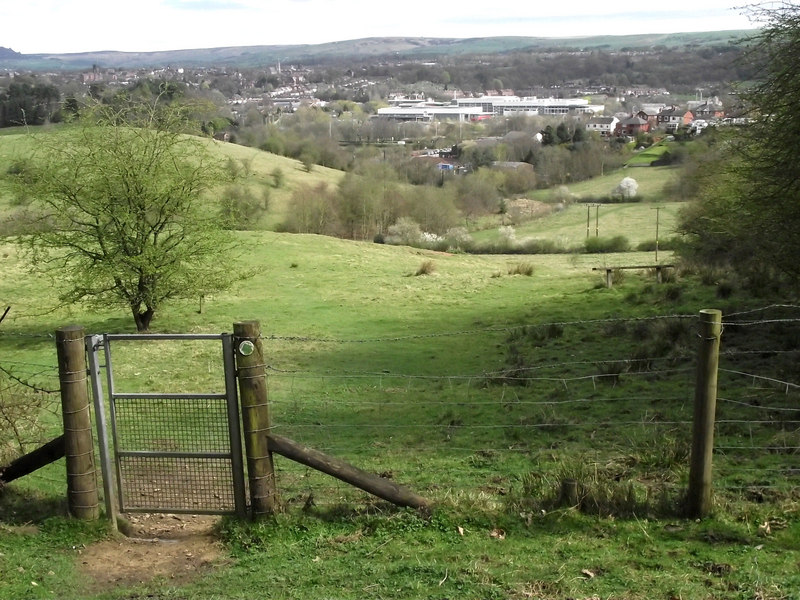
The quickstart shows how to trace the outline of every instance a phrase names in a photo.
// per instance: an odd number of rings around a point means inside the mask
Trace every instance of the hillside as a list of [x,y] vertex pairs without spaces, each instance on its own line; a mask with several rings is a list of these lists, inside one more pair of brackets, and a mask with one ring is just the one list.
[[663,34],[647,34],[561,38],[527,37],[448,38],[419,38],[413,37],[367,38],[312,45],[272,45],[225,47],[154,52],[130,52],[100,51],[66,54],[19,54],[12,51],[0,53],[0,68],[39,70],[77,70],[99,65],[108,68],[152,67],[181,65],[190,67],[223,66],[254,67],[278,61],[308,63],[347,58],[387,57],[412,59],[418,57],[448,56],[502,53],[521,49],[529,52],[600,49],[606,50],[696,47],[726,44],[740,40],[750,34],[750,30],[731,31]]
[[[448,253],[306,235],[253,231],[233,233],[240,243],[239,265],[252,276],[224,292],[167,303],[153,322],[153,332],[219,333],[244,320],[259,320],[272,430],[411,488],[436,503],[430,514],[400,509],[276,454],[275,480],[286,513],[251,523],[230,517],[210,525],[202,545],[188,545],[188,530],[168,539],[163,529],[193,525],[195,516],[155,515],[153,529],[143,533],[139,514],[124,514],[138,540],[112,533],[105,521],[89,524],[63,516],[67,476],[63,459],[0,488],[0,598],[232,598],[272,597],[356,600],[371,598],[542,599],[587,598],[788,598],[799,586],[800,433],[797,429],[797,305],[781,298],[753,298],[719,273],[676,272],[660,285],[647,269],[630,270],[608,290],[596,268],[612,260],[651,265],[651,253],[513,256]],[[90,334],[133,330],[124,307],[93,308],[59,301],[59,282],[30,275],[28,258],[13,243],[1,241],[0,309],[10,306],[0,329],[0,407],[35,406],[42,414],[21,432],[3,426],[0,449],[10,458],[21,443],[31,449],[63,432],[54,329],[77,322]],[[161,339],[114,340],[104,366],[117,392],[138,394],[134,423],[163,458],[187,436],[205,438],[211,403],[192,406],[166,394],[219,390],[224,384],[219,344],[208,340]],[[687,485],[692,441],[692,403],[698,348],[709,345],[700,335],[698,310],[720,308],[724,316],[714,467],[715,512],[704,519],[686,519],[680,509]],[[276,167],[284,173],[283,185],[271,188],[271,219],[285,213],[290,192],[305,183],[336,182],[342,173],[317,167],[307,173],[299,162],[232,144],[209,142],[233,166],[246,170],[246,186],[273,186]],[[602,235],[640,235],[653,229],[650,204],[601,206]],[[580,235],[585,216],[580,205],[536,224],[536,235]],[[142,478],[148,494],[169,494],[188,474],[166,464]],[[0,174],[37,139],[13,133],[0,142]],[[670,170],[636,169],[646,195],[657,194]],[[618,180],[619,174],[570,188],[573,194],[598,195]],[[178,497],[198,503],[204,490],[227,492],[209,477]],[[0,223],[8,216],[10,198],[0,189]],[[564,498],[567,481],[579,486],[580,498]]]

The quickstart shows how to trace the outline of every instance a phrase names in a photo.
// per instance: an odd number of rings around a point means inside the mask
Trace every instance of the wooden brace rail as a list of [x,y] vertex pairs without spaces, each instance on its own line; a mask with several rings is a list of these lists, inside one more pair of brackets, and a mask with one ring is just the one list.
[[4,467],[0,467],[0,483],[7,483],[33,472],[61,458],[65,455],[65,437],[62,435],[35,450],[25,455],[18,458],[8,465]]
[[606,285],[607,288],[612,288],[612,274],[614,270],[633,269],[650,269],[655,270],[657,283],[663,283],[663,270],[671,268],[674,268],[674,265],[668,264],[662,264],[660,265],[647,265],[625,266],[597,267],[592,268],[593,271],[605,271]]
[[280,455],[325,473],[399,506],[404,506],[422,509],[431,507],[429,501],[405,487],[384,478],[362,470],[341,460],[318,451],[301,445],[285,437],[269,434],[268,439],[269,451]]

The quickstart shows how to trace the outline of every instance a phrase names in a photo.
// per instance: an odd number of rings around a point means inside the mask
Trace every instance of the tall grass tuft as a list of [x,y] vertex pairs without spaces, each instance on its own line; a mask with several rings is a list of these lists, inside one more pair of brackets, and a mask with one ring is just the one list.
[[521,262],[514,265],[508,266],[508,275],[517,275],[532,276],[534,272],[534,265],[529,262]]
[[435,262],[429,259],[422,262],[414,274],[415,276],[430,275],[434,273],[436,269]]

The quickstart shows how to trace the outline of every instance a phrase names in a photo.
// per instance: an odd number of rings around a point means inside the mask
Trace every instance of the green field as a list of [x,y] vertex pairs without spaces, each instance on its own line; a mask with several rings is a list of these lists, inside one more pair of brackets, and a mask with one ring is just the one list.
[[[794,598],[800,591],[800,473],[796,386],[790,385],[796,364],[796,308],[771,308],[737,317],[734,313],[767,306],[780,298],[753,299],[735,286],[727,299],[716,297],[718,280],[683,271],[661,286],[648,271],[630,271],[609,290],[593,266],[652,263],[652,253],[514,256],[451,254],[320,237],[260,232],[239,233],[241,265],[255,274],[231,290],[203,299],[170,303],[155,317],[155,332],[229,332],[235,322],[254,319],[261,323],[273,424],[276,432],[407,485],[436,503],[431,515],[395,507],[276,456],[277,483],[286,512],[255,525],[226,518],[217,530],[223,558],[191,578],[149,577],[143,564],[141,579],[98,588],[85,578],[82,555],[110,533],[101,525],[84,525],[63,517],[65,480],[63,460],[9,485],[0,495],[0,598],[409,598],[521,599]],[[132,321],[123,309],[57,305],[57,283],[31,277],[15,245],[1,244],[0,304],[12,308],[0,327],[0,365],[20,380],[46,390],[58,388],[53,330],[77,322],[93,333],[133,331]],[[726,314],[715,459],[714,515],[697,521],[680,516],[681,497],[687,486],[698,310],[718,307]],[[187,391],[220,385],[219,350],[199,344],[129,342],[114,348],[115,381],[130,391]],[[223,150],[251,161],[251,184],[264,184],[277,164],[286,174],[287,186],[272,198],[284,203],[292,187],[310,179],[333,181],[339,174],[320,169],[305,174],[296,162],[233,146]],[[634,242],[655,234],[654,204],[602,205],[601,236],[626,235]],[[516,234],[585,238],[586,209],[577,204],[547,220],[519,227]],[[556,502],[564,479],[577,479],[583,492],[579,509]],[[40,441],[59,432],[58,410],[44,416]],[[677,205],[663,204],[663,231],[671,229]],[[424,261],[432,261],[431,274],[414,276]],[[5,380],[2,398],[20,384]],[[589,182],[570,191],[591,194]],[[615,185],[618,174],[594,186]],[[11,155],[2,138],[0,155]]]
[[[637,195],[641,201],[653,203],[667,200],[664,190],[665,184],[672,179],[680,176],[680,171],[674,167],[661,166],[648,168],[626,168],[608,173],[602,176],[565,186],[576,201],[593,201],[608,198],[611,192],[620,182],[624,177],[632,177],[637,181],[638,185]],[[539,190],[529,195],[532,199],[544,201],[551,201],[553,197],[553,190]]]

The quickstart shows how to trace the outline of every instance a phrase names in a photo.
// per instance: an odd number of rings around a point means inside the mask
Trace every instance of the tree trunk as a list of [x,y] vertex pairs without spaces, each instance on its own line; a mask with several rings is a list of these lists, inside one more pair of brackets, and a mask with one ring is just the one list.
[[132,312],[138,333],[147,332],[155,311],[153,308],[148,307],[143,311],[140,310],[138,306],[132,306]]

